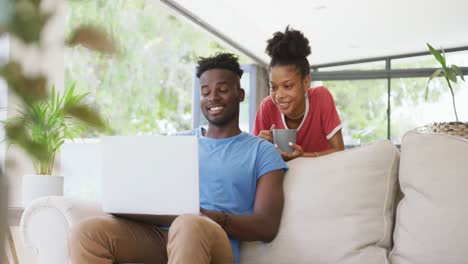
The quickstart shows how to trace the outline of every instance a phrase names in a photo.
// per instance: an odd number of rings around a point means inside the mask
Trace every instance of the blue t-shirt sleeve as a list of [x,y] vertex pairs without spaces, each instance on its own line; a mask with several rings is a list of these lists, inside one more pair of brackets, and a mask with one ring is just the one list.
[[282,169],[286,172],[288,168],[286,164],[279,153],[272,144],[266,141],[262,140],[259,147],[259,152],[257,156],[256,165],[256,176],[257,180],[262,176],[269,172],[276,170]]

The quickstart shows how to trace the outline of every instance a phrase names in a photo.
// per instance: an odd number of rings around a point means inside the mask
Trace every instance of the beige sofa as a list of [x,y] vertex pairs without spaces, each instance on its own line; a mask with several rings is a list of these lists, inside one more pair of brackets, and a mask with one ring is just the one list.
[[[280,231],[272,243],[243,243],[241,250],[241,263],[308,263],[411,264],[452,264],[468,263],[468,229],[465,225],[468,214],[468,140],[440,134],[421,134],[409,131],[403,138],[400,152],[390,141],[383,141],[315,159],[300,158],[289,162],[290,169],[285,180],[285,205]],[[68,263],[67,242],[70,228],[85,218],[103,214],[98,205],[62,197],[47,197],[35,201],[24,213],[21,224],[21,234],[26,245],[38,255],[40,263],[57,264]],[[398,195],[400,189],[404,196]]]

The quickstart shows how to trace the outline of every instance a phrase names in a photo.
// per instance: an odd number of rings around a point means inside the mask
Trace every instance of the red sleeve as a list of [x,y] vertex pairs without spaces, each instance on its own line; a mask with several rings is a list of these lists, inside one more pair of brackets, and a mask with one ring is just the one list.
[[324,87],[321,93],[321,100],[320,98],[321,106],[321,117],[323,133],[326,135],[327,140],[334,136],[342,127],[340,118],[337,111],[333,97],[329,90]]
[[272,123],[270,114],[271,114],[268,110],[268,109],[265,98],[260,105],[257,111],[253,130],[253,135],[258,136],[261,130],[269,130],[271,126],[271,122]]

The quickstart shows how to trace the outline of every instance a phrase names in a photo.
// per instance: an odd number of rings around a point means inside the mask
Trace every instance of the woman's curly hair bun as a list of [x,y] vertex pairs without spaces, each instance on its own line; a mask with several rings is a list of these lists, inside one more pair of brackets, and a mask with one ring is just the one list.
[[267,41],[266,53],[273,59],[294,59],[305,58],[311,54],[311,49],[309,45],[309,41],[303,34],[303,33],[297,30],[291,29],[287,26],[285,32],[278,32],[274,33],[272,38]]

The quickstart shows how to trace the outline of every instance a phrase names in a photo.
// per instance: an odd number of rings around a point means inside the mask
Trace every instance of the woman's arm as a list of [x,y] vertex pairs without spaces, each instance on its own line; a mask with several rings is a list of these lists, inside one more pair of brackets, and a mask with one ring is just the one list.
[[330,144],[331,148],[327,150],[319,152],[304,152],[301,146],[297,144],[292,144],[291,147],[295,150],[291,153],[287,153],[282,151],[277,147],[276,146],[277,149],[280,153],[284,161],[289,161],[296,158],[301,157],[317,157],[326,155],[339,151],[344,150],[344,144],[341,130],[339,130],[333,137],[328,140],[329,144]]
[[340,129],[335,135],[331,137],[328,141],[331,147],[330,149],[324,151],[318,152],[305,152],[302,157],[317,157],[327,155],[335,152],[344,150],[344,143],[343,139],[342,132]]
[[284,171],[282,169],[270,172],[264,175],[258,180],[256,194],[254,204],[254,211],[252,215],[234,215],[228,214],[227,216],[221,212],[217,211],[209,211],[201,208],[201,212],[222,226],[231,238],[246,241],[260,241],[269,242],[274,239],[278,231],[280,223],[284,201],[283,186]]

